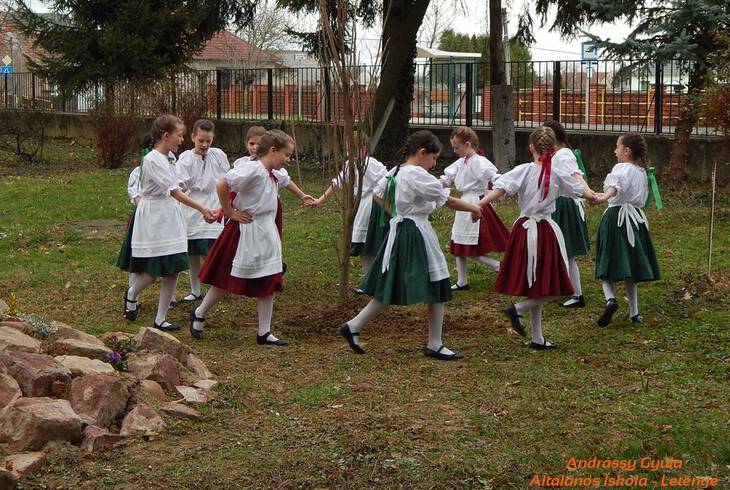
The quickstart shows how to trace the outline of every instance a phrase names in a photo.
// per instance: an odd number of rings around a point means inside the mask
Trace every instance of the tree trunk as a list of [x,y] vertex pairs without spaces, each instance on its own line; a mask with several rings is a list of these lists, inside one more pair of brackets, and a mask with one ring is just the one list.
[[512,86],[505,84],[505,67],[503,39],[503,24],[501,0],[489,0],[489,17],[490,33],[489,37],[490,65],[490,86],[492,106],[493,141],[493,151],[492,158],[496,166],[502,171],[508,170],[514,165],[516,158],[513,105],[512,100]]
[[[376,158],[381,157],[385,163],[391,161],[394,150],[402,144],[407,134],[410,117],[414,75],[413,70],[413,61],[415,57],[416,36],[429,4],[431,0],[414,0],[413,3],[393,0],[385,0],[383,5],[386,16],[383,28],[383,57],[379,84],[374,97],[372,111],[364,123],[366,133],[371,136],[371,143],[376,149],[373,153]],[[381,136],[382,146],[375,133],[388,115],[388,108],[392,100],[393,106]]]
[[705,67],[699,64],[694,64],[690,72],[690,76],[688,86],[688,96],[681,108],[675,131],[675,137],[673,141],[668,171],[668,176],[672,185],[677,186],[682,185],[688,176],[685,168],[689,155],[689,143],[691,133],[697,121],[698,102],[701,95],[701,91],[705,88],[707,79],[707,71]]

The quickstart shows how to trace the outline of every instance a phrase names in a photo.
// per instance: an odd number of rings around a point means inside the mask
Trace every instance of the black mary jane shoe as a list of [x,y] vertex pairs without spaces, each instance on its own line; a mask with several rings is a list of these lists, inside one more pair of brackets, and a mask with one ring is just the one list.
[[[193,303],[197,301],[202,299],[202,294],[198,295],[192,294],[192,293],[180,299],[177,303],[182,304],[189,303]],[[192,296],[192,299],[188,299],[189,296]]]
[[579,296],[572,296],[571,300],[575,301],[574,302],[569,304],[567,304],[567,302],[562,304],[562,307],[567,308],[583,308],[586,306],[583,294]]
[[193,308],[190,313],[190,317],[189,330],[192,337],[198,340],[202,340],[204,336],[203,330],[199,330],[194,328],[194,324],[197,320],[197,322],[205,322],[205,318],[197,317],[196,312],[195,314],[197,308]]
[[643,317],[639,314],[636,315],[630,318],[631,322],[634,324],[643,324],[644,322]]
[[288,340],[278,339],[274,341],[268,340],[268,336],[272,333],[270,331],[262,335],[257,335],[256,340],[257,344],[262,345],[270,345],[285,346],[289,344]]
[[352,332],[348,324],[344,323],[339,326],[338,331],[341,336],[345,338],[349,346],[355,353],[360,354],[364,354],[365,350],[354,341],[354,337],[359,336],[359,332]]
[[537,350],[549,350],[556,349],[558,348],[558,344],[552,344],[547,342],[546,340],[544,344],[540,344],[535,342],[530,342],[529,347],[530,349]]
[[123,317],[129,321],[134,321],[137,319],[139,311],[139,305],[135,310],[131,310],[127,309],[127,303],[131,303],[135,304],[139,301],[135,300],[128,300],[128,296],[129,288],[124,292],[124,298]]
[[605,327],[609,325],[611,321],[613,316],[616,312],[618,310],[619,306],[615,298],[610,298],[607,302],[603,313],[596,322],[599,327]]
[[425,356],[433,358],[440,360],[448,361],[459,360],[464,358],[464,356],[460,354],[456,353],[449,354],[445,354],[441,352],[446,346],[442,345],[437,350],[433,350],[429,348],[425,348],[424,351]]
[[526,332],[524,327],[521,321],[522,316],[518,314],[516,308],[514,304],[509,304],[511,305],[504,310],[504,314],[510,319],[512,330],[519,334],[519,335],[526,338]]
[[180,326],[177,324],[169,322],[166,321],[159,325],[155,322],[153,320],[153,328],[163,331],[167,332],[170,331],[176,331],[180,329]]
[[451,290],[454,291],[465,291],[470,290],[470,286],[468,283],[464,285],[459,285],[458,282],[451,286]]

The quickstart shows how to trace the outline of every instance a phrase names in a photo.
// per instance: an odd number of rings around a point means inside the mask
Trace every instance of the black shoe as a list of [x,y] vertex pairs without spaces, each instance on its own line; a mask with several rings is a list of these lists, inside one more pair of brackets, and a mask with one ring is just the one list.
[[198,330],[194,328],[194,322],[205,322],[205,318],[197,317],[196,312],[195,314],[197,308],[194,307],[190,313],[190,317],[189,330],[193,338],[199,340],[203,339],[203,330]]
[[357,286],[353,288],[353,292],[360,295],[365,294],[365,291],[358,286]]
[[540,344],[535,342],[530,342],[529,347],[530,349],[539,350],[549,350],[556,349],[558,348],[558,344],[552,344],[547,342],[546,340],[544,344]]
[[178,303],[174,298],[170,303],[169,308],[171,309],[175,308],[178,304]]
[[124,294],[124,298],[123,317],[129,321],[135,321],[137,318],[139,310],[139,305],[135,310],[131,310],[127,309],[127,303],[131,303],[136,304],[138,300],[128,300],[128,293],[130,288],[126,289]]
[[163,331],[176,331],[180,329],[180,326],[177,324],[169,322],[166,321],[159,325],[155,322],[153,320],[153,328]]
[[272,333],[270,331],[262,335],[257,335],[257,339],[256,337],[257,344],[262,345],[272,345],[283,346],[288,345],[288,341],[282,339],[278,339],[274,341],[268,340],[268,336]]
[[526,337],[526,332],[524,327],[521,321],[522,316],[518,314],[514,304],[512,304],[504,310],[505,315],[510,319],[511,323],[512,330],[524,337]]
[[[183,297],[178,303],[193,303],[201,299],[202,299],[202,294],[198,295],[192,293],[187,296]],[[188,299],[188,297],[192,297],[192,299]]]
[[451,290],[454,291],[463,291],[470,290],[470,286],[468,283],[464,285],[459,285],[458,282],[451,286]]
[[463,359],[463,355],[456,353],[449,354],[445,354],[441,352],[445,347],[443,344],[439,349],[435,350],[428,348],[424,348],[424,353],[427,357],[431,357],[436,359],[448,361],[454,360],[458,360]]
[[566,300],[566,302],[562,304],[562,307],[567,308],[583,308],[586,306],[583,294],[578,296],[572,296],[571,300],[575,302],[569,304]]
[[607,301],[604,312],[601,316],[596,322],[599,327],[605,327],[609,325],[615,312],[618,310],[619,306],[615,298],[612,298]]
[[631,322],[634,324],[642,324],[644,323],[643,318],[641,315],[638,314],[630,318]]
[[359,332],[352,332],[348,324],[344,323],[339,326],[338,330],[339,334],[347,340],[348,344],[352,350],[356,353],[361,354],[365,353],[364,349],[360,346],[354,341],[354,337],[359,336]]

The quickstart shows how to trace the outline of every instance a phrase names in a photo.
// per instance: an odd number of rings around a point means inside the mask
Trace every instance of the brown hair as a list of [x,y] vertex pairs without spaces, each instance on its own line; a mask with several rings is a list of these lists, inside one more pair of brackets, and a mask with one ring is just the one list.
[[461,126],[454,129],[451,134],[450,139],[456,139],[462,143],[470,143],[472,148],[477,151],[479,143],[478,137],[475,131],[469,127]]
[[272,147],[280,151],[290,145],[294,146],[294,140],[287,134],[283,131],[278,129],[272,129],[274,130],[267,131],[262,135],[256,150],[256,156],[259,158],[269,152]]
[[530,134],[529,143],[532,144],[536,152],[540,155],[544,155],[552,150],[556,143],[556,137],[554,131],[548,127],[541,127]]
[[253,126],[248,129],[248,130],[246,134],[246,143],[255,137],[261,137],[267,132],[265,128],[261,126]]
[[641,135],[637,133],[630,133],[619,136],[619,142],[631,150],[632,157],[643,165],[647,152],[647,144],[645,138]]
[[200,119],[195,122],[193,126],[192,131],[194,133],[200,130],[201,131],[214,132],[215,126],[213,122],[207,119]]
[[565,129],[561,123],[554,120],[543,123],[543,127],[547,127],[553,130],[557,142],[561,144],[566,146],[570,146]]
[[167,114],[158,117],[153,121],[151,132],[154,143],[156,143],[160,141],[165,133],[171,133],[177,129],[180,126],[184,127],[184,124],[182,120],[176,116]]

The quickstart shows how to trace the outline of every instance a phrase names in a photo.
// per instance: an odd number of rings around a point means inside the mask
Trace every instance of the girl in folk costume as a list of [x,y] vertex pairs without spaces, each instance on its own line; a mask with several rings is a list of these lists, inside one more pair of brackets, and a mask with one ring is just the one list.
[[[127,192],[132,208],[128,223],[127,231],[117,258],[117,266],[124,271],[129,272],[129,265],[132,255],[131,242],[134,225],[134,218],[137,207],[141,199],[141,189],[140,172],[141,166],[136,166],[128,177],[127,188]],[[148,133],[142,138],[140,165],[145,157],[152,149],[153,145],[152,134]],[[136,274],[130,272],[128,279],[128,287],[131,287],[136,278]]]
[[551,217],[555,210],[555,202],[559,196],[594,198],[594,194],[586,184],[575,179],[567,172],[560,168],[551,168],[555,142],[555,135],[552,129],[544,127],[532,133],[529,139],[529,148],[534,158],[533,162],[519,165],[496,180],[493,189],[478,204],[483,205],[505,195],[517,195],[521,216],[515,223],[512,229],[508,246],[495,285],[495,291],[516,296],[527,296],[528,299],[509,306],[505,311],[511,322],[513,330],[523,336],[527,336],[520,317],[526,312],[530,312],[532,328],[532,340],[528,347],[539,350],[553,349],[558,346],[545,340],[542,333],[541,318],[543,305],[561,295],[571,295],[573,290],[568,271],[568,260],[563,235],[558,225]]
[[[277,207],[278,183],[274,171],[281,169],[288,161],[294,146],[293,140],[285,133],[279,130],[272,130],[262,136],[257,149],[258,160],[233,168],[217,184],[218,195],[223,205],[223,210],[229,220],[220,236],[212,248],[200,272],[201,282],[211,285],[200,306],[192,310],[190,316],[190,334],[197,339],[202,339],[206,313],[228,293],[232,293],[257,298],[258,322],[257,343],[261,345],[287,345],[287,341],[275,337],[271,332],[271,323],[273,308],[273,293],[283,291],[281,240],[275,221]],[[232,205],[228,199],[230,191],[236,192],[236,197]]]
[[607,327],[619,306],[615,298],[614,283],[623,280],[629,304],[629,315],[632,322],[636,324],[643,323],[638,308],[638,282],[660,280],[660,273],[653,244],[648,229],[648,220],[642,209],[649,200],[649,184],[651,187],[657,208],[663,207],[652,167],[648,175],[643,165],[647,150],[647,146],[643,136],[636,134],[626,134],[618,138],[615,152],[618,162],[604,181],[604,192],[597,195],[596,202],[608,202],[609,206],[606,210],[599,225],[596,253],[595,277],[601,280],[606,301],[605,311],[596,323],[601,327]]
[[[212,147],[215,127],[212,121],[201,119],[194,123],[191,137],[194,144],[194,149],[183,152],[180,156],[177,163],[184,183],[189,191],[189,196],[212,209],[220,208],[216,187],[217,180],[223,177],[230,169],[230,164],[226,155],[222,150]],[[217,222],[207,223],[194,209],[185,207],[183,211],[186,224],[188,242],[188,257],[190,264],[190,278],[191,292],[179,301],[183,303],[193,302],[201,298],[200,281],[198,277],[201,264],[201,258],[207,255],[215,240],[223,229],[223,225]]]
[[[555,211],[551,217],[558,225],[563,233],[568,259],[569,273],[574,292],[573,296],[561,306],[568,308],[581,308],[585,307],[580,275],[576,257],[588,254],[590,247],[583,203],[581,199],[562,196],[555,201]],[[546,122],[543,126],[551,128],[556,135],[557,149],[552,159],[552,169],[558,168],[571,175],[580,182],[584,182],[584,173],[579,166],[575,153],[569,148],[565,130],[559,122],[555,121]]]
[[[358,132],[356,138],[360,147],[359,152],[364,158],[362,179],[357,168],[350,168],[349,162],[345,163],[339,174],[333,179],[331,184],[319,198],[314,201],[313,206],[320,205],[337,190],[347,183],[351,173],[354,175],[353,196],[360,196],[360,202],[353,223],[350,256],[355,257],[359,255],[364,273],[368,272],[376,254],[364,252],[370,226],[377,226],[377,219],[374,224],[371,219],[374,210],[373,199],[373,193],[378,183],[387,173],[386,167],[379,161],[367,155],[368,141],[367,137],[363,132]],[[355,292],[362,293],[360,288],[356,287]],[[362,182],[362,187],[360,190],[360,182]],[[379,212],[379,206],[376,211]]]
[[133,284],[124,294],[124,316],[131,321],[137,318],[137,298],[141,291],[154,282],[157,277],[162,277],[157,313],[153,326],[162,330],[178,330],[179,326],[166,321],[165,317],[173,297],[179,272],[188,269],[187,240],[184,220],[180,203],[198,210],[208,222],[214,220],[215,212],[183,193],[179,176],[170,153],[178,149],[183,140],[184,124],[176,117],[168,115],[159,117],[153,122],[152,133],[155,148],[144,158],[141,167],[141,200],[135,214],[135,224],[131,239],[132,253],[129,270],[137,274]]
[[[484,205],[482,218],[476,223],[472,222],[470,214],[465,212],[457,211],[452,229],[450,251],[456,258],[458,281],[452,286],[452,290],[468,290],[467,257],[489,266],[498,272],[500,266],[499,261],[485,255],[490,252],[504,252],[509,238],[509,231],[498,217],[491,205]],[[445,188],[453,184],[461,194],[461,199],[472,204],[477,203],[487,191],[489,185],[498,174],[497,168],[486,158],[477,154],[478,140],[476,133],[469,127],[458,127],[451,133],[451,143],[455,153],[461,158],[447,167],[440,179]]]
[[384,208],[391,212],[392,217],[386,244],[380,250],[370,270],[361,283],[362,290],[374,297],[357,316],[340,325],[339,332],[347,341],[352,350],[357,353],[365,353],[359,343],[359,336],[365,324],[390,305],[402,305],[424,303],[428,304],[429,338],[424,354],[442,360],[454,360],[464,357],[444,347],[441,339],[444,314],[444,302],[451,298],[451,292],[448,268],[436,234],[427,218],[439,207],[445,205],[454,209],[473,213],[475,219],[481,218],[482,210],[478,206],[450,197],[450,191],[427,171],[435,167],[437,158],[442,148],[438,139],[430,131],[417,131],[410,136],[402,150],[403,158],[392,174],[381,180],[376,189],[376,199],[382,199]]

